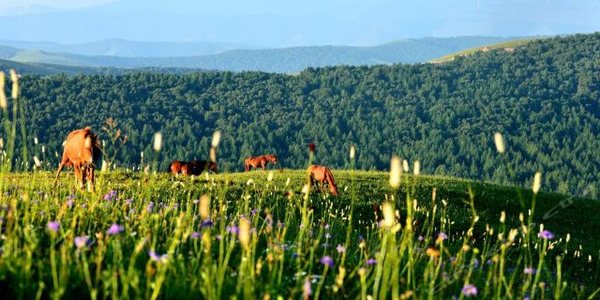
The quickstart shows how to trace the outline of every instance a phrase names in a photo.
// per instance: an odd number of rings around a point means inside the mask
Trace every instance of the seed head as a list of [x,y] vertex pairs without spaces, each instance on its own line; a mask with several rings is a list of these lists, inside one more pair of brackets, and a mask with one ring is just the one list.
[[494,140],[496,147],[497,151],[502,154],[503,153],[506,151],[504,140],[502,134],[498,132],[497,131],[494,135]]
[[271,182],[273,179],[274,174],[272,170],[270,171],[269,171],[267,179],[268,182]]
[[211,147],[213,148],[217,148],[220,142],[221,136],[221,131],[218,130],[214,132],[213,135],[211,143]]
[[240,244],[246,249],[250,248],[249,247],[250,237],[250,229],[251,225],[250,221],[244,218],[240,218],[239,229],[239,238]]
[[534,176],[534,179],[532,189],[533,193],[536,194],[538,193],[541,187],[541,174],[540,172],[536,172]]
[[35,166],[38,168],[41,168],[42,165],[41,162],[37,156],[34,156],[33,158]]
[[5,110],[7,109],[8,105],[5,92],[4,90],[5,86],[5,73],[1,71],[0,72],[0,108],[1,108]]
[[9,71],[12,83],[12,97],[13,99],[17,99],[18,97],[19,89],[19,85],[17,72],[13,69],[12,69]]
[[355,157],[355,146],[353,145],[350,146],[349,155],[349,156],[352,161]]
[[202,195],[200,199],[200,215],[203,221],[209,218],[210,216],[210,199],[208,195]]
[[399,187],[402,173],[402,170],[400,164],[400,158],[397,156],[393,156],[391,160],[390,167],[390,179],[389,183],[392,188],[397,188]]
[[404,158],[402,162],[403,164],[403,170],[404,172],[408,172],[410,171],[409,166],[409,164],[407,160],[405,159]]
[[395,221],[394,210],[392,206],[389,202],[387,202],[382,205],[382,209],[384,218],[383,226],[387,228],[391,228],[394,225]]
[[153,148],[156,152],[160,152],[160,151],[162,147],[162,133],[160,132],[156,132],[154,136],[154,139]]
[[217,158],[216,153],[216,149],[215,147],[211,147],[209,155],[210,157],[211,162],[216,162]]
[[418,176],[420,173],[420,163],[417,159],[414,163],[413,169],[414,175]]

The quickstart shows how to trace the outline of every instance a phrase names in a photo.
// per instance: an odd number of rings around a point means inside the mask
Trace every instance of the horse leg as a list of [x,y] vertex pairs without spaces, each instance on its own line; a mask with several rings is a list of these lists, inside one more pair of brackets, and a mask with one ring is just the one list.
[[88,166],[87,171],[88,188],[88,192],[90,192],[94,193],[95,191],[95,182],[94,174],[95,170],[93,166]]
[[68,159],[62,159],[60,163],[56,174],[54,182],[53,181],[53,186],[56,186],[56,184],[58,180],[60,173],[64,166],[68,161]]
[[74,168],[76,185],[81,189],[85,188],[84,187],[83,180],[83,176],[81,166],[78,164],[74,164]]

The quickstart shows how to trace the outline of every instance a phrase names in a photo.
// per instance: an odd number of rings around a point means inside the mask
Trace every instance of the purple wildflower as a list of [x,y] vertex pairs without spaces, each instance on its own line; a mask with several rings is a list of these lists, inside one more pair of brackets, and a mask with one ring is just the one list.
[[536,274],[536,269],[532,267],[527,267],[525,268],[524,269],[524,274],[531,275]]
[[71,195],[67,196],[67,200],[74,200],[75,198],[75,194],[69,194]]
[[329,230],[330,229],[330,225],[328,224],[327,223],[324,227],[325,230]]
[[440,232],[438,235],[438,239],[443,240],[441,241],[448,239],[448,237],[444,232]]
[[216,235],[215,238],[215,239],[220,241],[222,239],[222,235],[218,234],[220,235]]
[[60,227],[60,223],[57,221],[51,221],[47,223],[47,228],[53,232],[58,232]]
[[70,199],[72,200],[65,201],[67,202],[65,203],[68,208],[72,208],[74,205],[74,200]]
[[129,198],[131,199],[126,199],[125,202],[127,205],[131,205],[133,202],[133,198]]
[[156,253],[156,252],[152,250],[153,251],[149,251],[149,253],[148,253],[151,260],[157,262],[166,262],[167,258],[168,260],[168,256],[169,255],[165,254],[160,255]]
[[207,220],[202,221],[200,226],[201,228],[208,227],[212,226],[213,224],[212,220],[208,219],[205,219]]
[[103,199],[107,201],[111,201],[115,199],[117,194],[118,193],[114,190],[109,191],[107,194],[104,195]]
[[87,236],[79,236],[74,238],[74,243],[77,249],[81,249],[87,246],[89,241],[89,237]]
[[226,230],[228,233],[237,234],[239,233],[239,228],[237,226],[233,225],[234,226],[228,226],[227,225]]
[[377,260],[373,258],[369,258],[366,263],[368,264],[366,265],[375,265],[377,262]]
[[332,267],[335,265],[333,259],[329,256],[323,256],[320,260],[321,263],[327,266]]
[[152,213],[154,208],[154,202],[149,202],[149,203],[146,208],[146,210],[148,213]]
[[118,234],[123,231],[124,231],[124,227],[115,223],[113,224],[112,224],[106,232],[109,235],[114,235]]
[[346,250],[344,246],[340,244],[339,243],[336,247],[337,252],[340,253],[345,253]]
[[201,233],[199,232],[194,232],[189,236],[193,239],[197,239],[201,237]]
[[462,289],[462,294],[467,297],[476,296],[477,296],[477,289],[474,285],[470,284],[466,284]]
[[256,215],[257,211],[258,213],[258,208],[257,210],[256,208],[252,210],[251,213],[252,216]]
[[545,239],[550,240],[554,238],[554,234],[551,232],[547,230],[544,230],[538,234],[538,237]]
[[418,238],[419,241],[423,241],[424,239],[424,237],[420,235]]

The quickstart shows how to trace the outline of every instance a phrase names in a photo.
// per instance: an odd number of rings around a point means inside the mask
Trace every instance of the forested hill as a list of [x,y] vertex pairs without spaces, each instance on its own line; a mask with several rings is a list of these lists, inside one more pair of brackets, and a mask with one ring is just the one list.
[[[387,169],[393,152],[411,161],[421,160],[423,172],[529,185],[535,171],[543,171],[544,188],[597,197],[600,186],[600,33],[535,41],[510,53],[501,50],[478,53],[443,64],[431,64],[309,69],[294,76],[253,72],[235,73],[198,73],[182,75],[147,73],[116,75],[24,77],[22,83],[30,145],[36,135],[52,155],[46,155],[46,161],[55,166],[54,152],[60,152],[63,139],[70,130],[90,125],[107,140],[101,129],[104,120],[112,116],[130,138],[117,158],[121,165],[139,166],[141,150],[147,159],[152,158],[151,141],[154,132],[162,131],[166,143],[158,158],[164,170],[171,159],[207,158],[212,131],[221,129],[224,135],[218,151],[220,168],[224,170],[241,170],[243,158],[249,154],[278,153],[282,167],[300,168],[306,165],[309,142],[317,144],[316,162],[336,168],[347,167],[349,145],[357,145],[357,167],[363,169]],[[495,131],[504,132],[509,151],[502,156],[496,153],[492,139]],[[42,155],[38,144],[32,154]]]

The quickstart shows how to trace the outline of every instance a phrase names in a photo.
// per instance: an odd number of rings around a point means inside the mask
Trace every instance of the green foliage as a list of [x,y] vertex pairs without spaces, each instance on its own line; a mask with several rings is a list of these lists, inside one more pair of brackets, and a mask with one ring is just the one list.
[[[421,160],[424,173],[480,179],[501,183],[529,184],[535,171],[543,172],[543,189],[564,191],[597,198],[600,187],[600,111],[600,64],[600,34],[589,34],[533,41],[511,53],[499,50],[479,53],[444,64],[432,64],[308,69],[294,76],[254,72],[232,73],[227,72],[197,73],[183,75],[148,73],[117,75],[24,77],[22,82],[25,113],[30,137],[37,136],[47,147],[46,161],[52,169],[58,161],[52,154],[61,152],[61,144],[68,131],[90,125],[105,139],[100,128],[109,116],[118,121],[128,141],[116,160],[121,167],[140,167],[140,151],[151,157],[151,140],[154,133],[161,130],[165,143],[158,161],[165,171],[169,161],[208,158],[211,134],[218,129],[224,133],[218,153],[220,170],[241,170],[243,159],[249,155],[276,153],[284,167],[297,168],[304,167],[308,143],[317,144],[316,162],[336,168],[347,166],[348,148],[353,144],[357,146],[357,169],[387,169],[392,152],[410,161]],[[495,131],[504,133],[509,150],[501,160],[493,148],[492,136]]]

